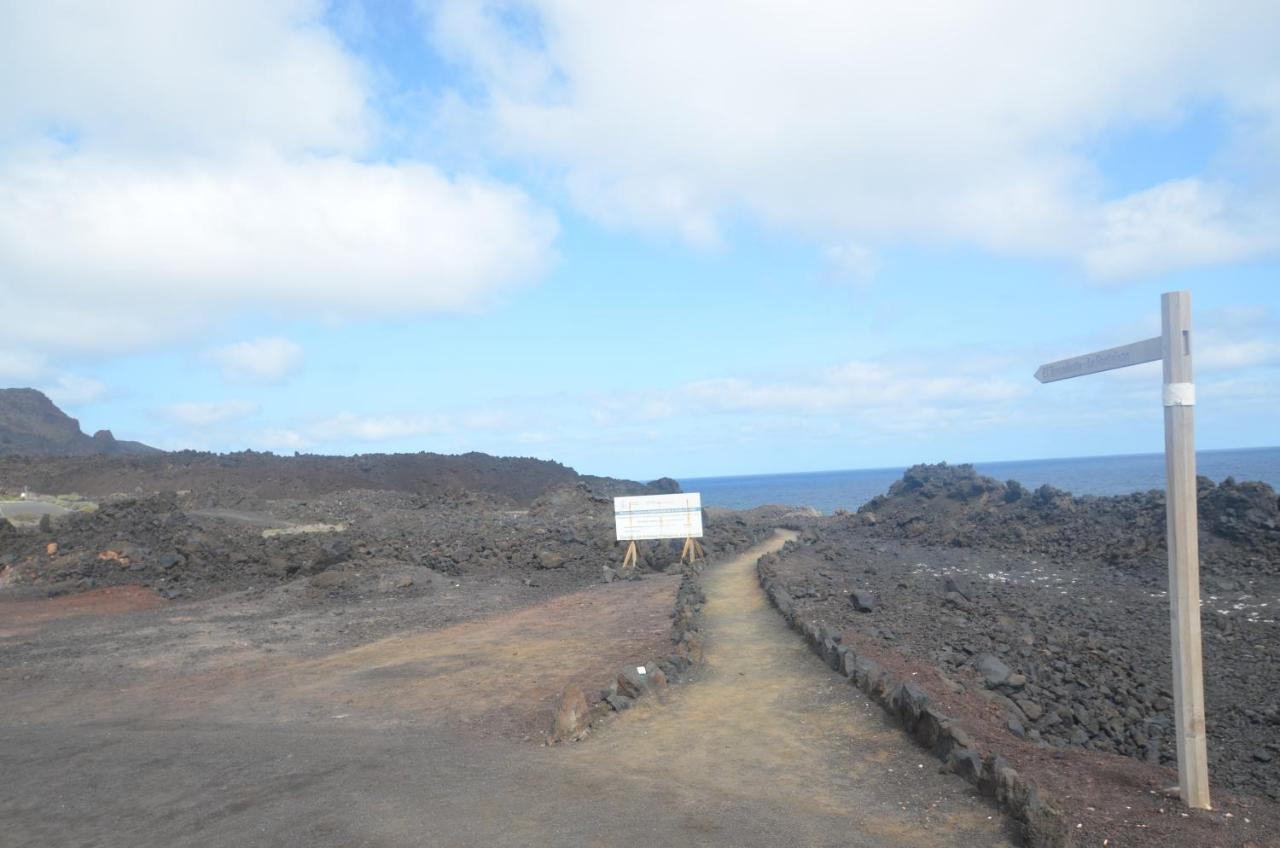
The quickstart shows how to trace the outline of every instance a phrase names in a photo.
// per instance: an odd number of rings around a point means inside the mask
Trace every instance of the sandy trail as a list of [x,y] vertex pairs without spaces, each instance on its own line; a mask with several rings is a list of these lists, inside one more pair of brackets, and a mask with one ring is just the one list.
[[[61,722],[0,720],[0,844],[126,846],[516,846],[960,846],[1006,846],[999,816],[960,780],[938,774],[934,762],[913,747],[855,690],[823,666],[767,606],[753,574],[757,557],[784,542],[781,537],[707,573],[708,665],[694,682],[674,688],[665,705],[642,703],[581,744],[541,749],[492,734],[480,737],[445,723],[405,724],[290,720],[245,706],[179,720],[154,712]],[[472,643],[486,632],[502,643],[522,631],[535,638],[539,606],[515,615],[516,629],[493,630],[482,623],[380,644],[308,666],[350,694],[353,673],[382,688],[396,669],[468,651],[468,663],[485,663]],[[414,701],[434,699],[429,676],[413,684]],[[472,679],[468,673],[442,675],[460,685]],[[542,618],[567,617],[553,602]],[[403,695],[382,706],[390,712]]]
[[571,766],[603,772],[625,763],[629,781],[666,794],[665,804],[679,812],[679,828],[718,845],[709,835],[734,831],[726,822],[745,817],[753,821],[752,833],[724,840],[745,845],[968,846],[1006,845],[1000,817],[963,782],[937,773],[936,761],[907,743],[900,731],[885,720],[882,711],[822,664],[768,606],[755,575],[756,558],[779,547],[794,534],[780,533],[765,546],[707,573],[704,624],[710,636],[706,671],[698,682],[681,690],[668,706],[625,715],[614,729],[569,753]]

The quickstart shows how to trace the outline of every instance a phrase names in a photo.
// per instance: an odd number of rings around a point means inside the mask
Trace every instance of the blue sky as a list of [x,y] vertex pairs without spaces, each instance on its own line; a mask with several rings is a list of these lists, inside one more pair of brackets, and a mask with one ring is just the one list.
[[92,429],[169,448],[338,452],[477,450],[557,459],[586,472],[650,478],[1155,451],[1162,445],[1157,366],[1042,387],[1029,376],[1040,362],[1156,335],[1161,291],[1192,290],[1197,334],[1199,445],[1210,449],[1273,444],[1280,389],[1280,163],[1280,14],[1269,4],[1193,5],[1170,17],[1162,4],[1083,4],[1052,13],[991,4],[940,4],[925,15],[844,3],[753,5],[718,3],[245,2],[116,4],[109,10],[10,3],[0,10],[0,291],[7,333],[0,340],[0,385],[37,385]]

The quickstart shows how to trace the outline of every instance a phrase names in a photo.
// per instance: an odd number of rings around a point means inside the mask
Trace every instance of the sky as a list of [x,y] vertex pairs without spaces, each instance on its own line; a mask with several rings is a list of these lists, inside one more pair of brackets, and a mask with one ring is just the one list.
[[585,472],[646,479],[1149,452],[1162,449],[1159,364],[1041,386],[1030,376],[1041,363],[1158,335],[1161,292],[1192,292],[1199,447],[1209,449],[1280,444],[1280,7],[1273,2],[915,3],[533,0],[529,2],[224,0],[0,3],[0,386],[36,386],[83,423],[166,449],[340,453],[471,450],[555,459]]

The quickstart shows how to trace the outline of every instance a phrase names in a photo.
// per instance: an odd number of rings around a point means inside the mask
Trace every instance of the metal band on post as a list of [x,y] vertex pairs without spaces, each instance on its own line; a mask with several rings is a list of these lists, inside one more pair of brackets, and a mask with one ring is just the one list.
[[1178,383],[1166,383],[1163,387],[1162,398],[1164,407],[1195,406],[1196,400],[1195,383],[1185,382]]

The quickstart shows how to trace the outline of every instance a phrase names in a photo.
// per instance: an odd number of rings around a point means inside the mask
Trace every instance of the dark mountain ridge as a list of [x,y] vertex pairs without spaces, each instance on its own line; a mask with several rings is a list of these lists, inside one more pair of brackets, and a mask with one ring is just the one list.
[[78,420],[67,415],[40,391],[29,388],[0,388],[0,455],[57,456],[86,456],[108,454],[138,454],[159,453],[156,449],[138,442],[117,440],[109,430],[100,430],[90,436],[82,432]]
[[681,491],[676,481],[666,478],[648,483],[578,474],[574,469],[554,461],[520,457],[498,457],[476,452],[458,455],[430,453],[335,456],[305,454],[288,456],[252,451],[222,454],[192,451],[164,452],[136,442],[118,441],[105,429],[91,437],[84,434],[76,420],[66,415],[43,394],[33,389],[0,389],[0,491],[27,488],[46,493],[79,493],[90,497],[170,491],[190,491],[198,500],[221,501],[242,497],[270,499],[322,495],[354,489],[397,491],[428,495],[462,491],[492,494],[524,506],[554,487],[582,484],[599,496],[669,493]]

